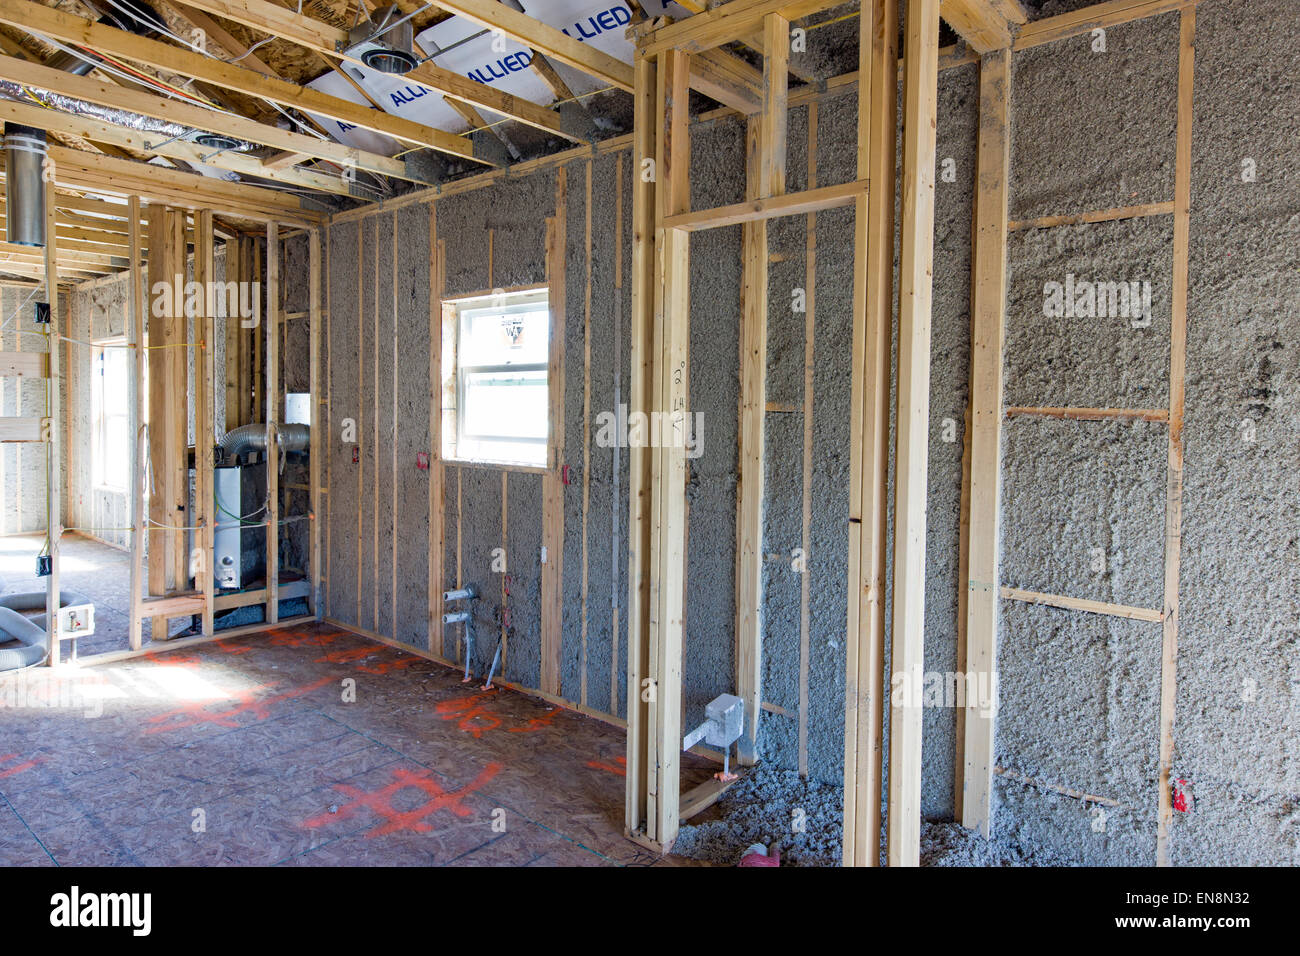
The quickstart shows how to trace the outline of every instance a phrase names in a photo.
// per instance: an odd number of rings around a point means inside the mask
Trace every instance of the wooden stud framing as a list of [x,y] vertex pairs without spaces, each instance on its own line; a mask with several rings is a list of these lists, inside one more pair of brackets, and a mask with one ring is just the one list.
[[[686,465],[684,445],[677,441],[651,450],[649,661],[652,697],[648,723],[650,753],[646,837],[664,852],[670,848],[679,826],[682,650],[685,619],[684,599],[686,550]],[[689,56],[675,50],[661,54],[656,80],[656,114],[664,119],[657,145],[656,234],[654,297],[655,348],[650,409],[669,416],[681,437],[689,404],[687,373],[689,358],[689,239],[686,233],[663,225],[667,216],[689,209]]]
[[[172,594],[188,581],[188,550],[186,541],[189,489],[187,456],[188,436],[188,403],[176,399],[187,394],[187,358],[190,347],[183,309],[177,309],[174,294],[148,308],[149,386],[149,454],[154,492],[149,496],[152,527],[149,545],[149,595],[155,599]],[[149,290],[160,281],[173,291],[185,281],[187,244],[184,211],[164,206],[150,206]],[[153,639],[167,639],[167,618],[151,612],[159,606],[145,602],[144,612],[152,617]]]
[[[240,416],[241,386],[241,364],[240,355],[245,337],[242,332],[238,291],[233,298],[227,301],[224,308],[225,317],[223,327],[225,350],[224,386],[225,390],[225,410],[223,426],[224,431],[228,431],[241,424]],[[225,246],[225,281],[237,290],[241,288],[241,258],[239,240],[229,240]]]
[[[746,767],[756,764],[762,696],[762,612],[763,519],[768,301],[768,239],[766,219],[745,222],[742,231],[743,263],[741,346],[741,407],[737,509],[736,627],[736,691],[745,704],[744,732],[738,742],[739,762]],[[747,140],[747,201],[762,201],[785,195],[787,146],[789,22],[776,12],[766,16],[763,27],[765,51],[761,113],[750,120]]]
[[57,215],[53,189],[47,188],[45,196],[45,225],[46,239],[44,268],[45,292],[49,306],[49,324],[47,328],[48,374],[45,380],[47,426],[43,425],[44,450],[46,458],[46,511],[47,551],[50,558],[51,571],[46,581],[46,628],[49,638],[49,666],[58,666],[61,654],[59,625],[60,587],[61,488],[62,482],[60,407],[62,397],[59,355],[59,344],[62,325],[60,320]]
[[580,701],[586,707],[588,700],[588,609],[589,585],[588,518],[590,491],[591,367],[592,275],[592,231],[593,163],[589,159],[585,165],[585,196],[584,200],[585,226],[584,248],[586,280],[584,294],[583,340],[584,344],[583,387],[583,410],[581,538],[581,572],[580,595],[581,608]]
[[[612,476],[611,541],[611,591],[610,712],[616,715],[618,710],[618,693],[620,626],[620,543],[618,503],[620,499],[620,451],[618,443],[614,443]],[[613,394],[615,410],[622,404],[622,348],[621,335],[623,308],[623,288],[624,156],[620,153],[616,159],[614,274],[614,318],[613,323],[614,345],[613,363],[614,371]]]
[[547,470],[543,476],[542,542],[545,552],[541,583],[541,691],[555,695],[561,694],[561,659],[563,635],[562,591],[564,524],[565,417],[564,412],[565,372],[566,286],[568,169],[561,166],[556,175],[555,215],[548,223],[546,257],[550,322],[548,388],[550,433]]
[[265,535],[266,547],[266,582],[267,598],[265,619],[268,624],[275,625],[279,618],[279,547],[280,511],[278,430],[280,402],[279,387],[279,270],[280,256],[278,223],[271,221],[266,226],[266,270],[265,365],[266,481],[268,504]]
[[[205,293],[202,314],[194,319],[195,350],[194,354],[195,518],[194,547],[199,551],[198,562],[192,562],[200,579],[195,584],[203,595],[202,634],[210,637],[214,632],[214,612],[215,570],[211,565],[214,552],[215,508],[213,466],[214,426],[214,347],[215,319],[206,303],[212,298]],[[203,210],[195,216],[194,279],[205,291],[215,279],[212,219],[212,210]]]
[[392,232],[390,257],[392,261],[392,332],[391,355],[392,372],[391,387],[390,476],[389,498],[390,502],[390,572],[389,613],[391,636],[397,640],[399,621],[399,608],[397,599],[398,537],[398,497],[397,493],[398,469],[399,319],[399,286],[398,211],[391,211],[392,222]]
[[1183,427],[1184,423],[1190,220],[1195,37],[1196,33],[1196,7],[1183,7],[1180,24],[1176,163],[1175,172],[1174,264],[1171,317],[1167,495],[1165,529],[1165,561],[1160,712],[1159,786],[1157,866],[1170,866],[1170,827],[1173,817],[1172,771],[1173,765],[1178,641],[1183,465]]
[[[801,545],[805,563],[812,551],[811,533],[812,515],[814,386],[816,311],[815,304],[817,215],[814,211],[807,216],[806,234],[804,342],[803,421]],[[811,635],[811,569],[805,564],[800,579],[800,618],[798,700],[798,768],[801,775],[807,778],[810,697]],[[810,190],[817,187],[817,144],[819,113],[818,104],[814,102],[808,106],[807,179]]]
[[324,458],[324,488],[325,498],[323,571],[325,587],[318,610],[318,619],[322,620],[331,613],[329,580],[333,570],[332,551],[333,500],[329,493],[331,486],[332,455],[325,453],[326,442],[333,442],[334,430],[333,401],[333,353],[330,332],[332,295],[328,275],[332,257],[332,226],[326,225],[325,230],[325,304],[324,327],[321,331],[321,341],[325,350],[324,371],[325,380],[323,397],[315,402],[316,407],[325,406],[325,431],[318,437],[315,452]]
[[309,432],[316,446],[309,451],[310,487],[310,572],[312,587],[309,602],[311,613],[319,621],[323,615],[321,488],[322,459],[327,457],[330,436],[320,428],[322,398],[321,347],[324,338],[321,333],[322,319],[320,297],[321,269],[321,231],[313,228],[308,235],[309,253],[309,390],[311,401]]
[[370,575],[372,601],[371,632],[378,632],[380,597],[378,568],[379,560],[379,530],[380,524],[379,507],[380,469],[379,362],[380,347],[379,326],[380,304],[379,288],[380,238],[377,216],[372,226],[373,244],[373,293],[369,347],[372,362],[371,415],[371,438],[370,453],[374,473],[370,485],[370,498],[371,544],[370,559],[367,565]]
[[443,593],[446,589],[444,565],[446,540],[445,517],[445,495],[446,471],[442,451],[442,304],[444,286],[437,226],[437,203],[430,203],[428,225],[429,247],[429,401],[430,469],[428,503],[429,514],[428,585],[429,613],[427,646],[429,651],[442,656],[444,648],[442,636]]
[[857,176],[877,183],[873,193],[855,198],[855,214],[849,528],[843,860],[845,865],[877,866],[880,858],[884,701],[884,611],[886,494],[894,224],[894,184],[896,157],[898,0],[868,0],[861,16],[858,103]]
[[140,200],[134,195],[129,201],[128,225],[130,254],[128,302],[128,324],[133,363],[130,379],[131,422],[135,439],[132,448],[132,482],[130,492],[130,511],[132,524],[128,632],[129,648],[137,652],[142,646],[141,604],[144,572],[146,497],[147,429],[145,423],[145,405],[144,268],[140,253]]
[[923,672],[929,395],[938,54],[938,0],[910,0],[906,15],[904,62],[904,103],[899,312],[893,618],[891,663],[894,679],[915,686],[916,692],[891,702],[888,831],[888,858],[890,865],[919,866],[922,735],[921,679]]
[[[980,113],[974,231],[972,316],[970,493],[967,568],[966,616],[963,629],[965,672],[988,676],[996,673],[1001,430],[1002,420],[1002,366],[1007,274],[1007,216],[1009,191],[1011,52],[1004,49],[984,55],[980,68]],[[994,761],[994,716],[980,701],[967,700],[963,720],[961,791],[963,825],[990,836],[992,776]]]
[[[357,332],[357,407],[356,411],[357,457],[356,540],[355,571],[355,607],[353,622],[360,626],[361,620],[361,598],[364,568],[366,564],[363,560],[363,516],[366,509],[362,507],[361,500],[365,490],[366,459],[363,399],[365,375],[365,327],[364,290],[359,288],[357,298],[356,328]],[[357,230],[357,276],[365,275],[365,222],[359,222]]]

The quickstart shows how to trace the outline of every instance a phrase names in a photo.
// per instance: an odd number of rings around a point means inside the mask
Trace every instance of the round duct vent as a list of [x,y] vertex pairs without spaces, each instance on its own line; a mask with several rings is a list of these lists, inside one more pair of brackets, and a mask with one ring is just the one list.
[[405,50],[393,48],[389,49],[380,47],[365,51],[362,56],[363,63],[370,68],[384,74],[405,74],[413,70],[418,64],[416,57]]
[[397,5],[391,5],[375,11],[370,22],[361,28],[366,30],[366,37],[359,46],[361,50],[361,60],[366,66],[378,72],[391,75],[409,73],[420,63],[415,54],[413,24],[411,16],[403,16]]
[[243,145],[241,141],[217,133],[202,133],[195,137],[195,142],[204,147],[223,151],[240,149]]

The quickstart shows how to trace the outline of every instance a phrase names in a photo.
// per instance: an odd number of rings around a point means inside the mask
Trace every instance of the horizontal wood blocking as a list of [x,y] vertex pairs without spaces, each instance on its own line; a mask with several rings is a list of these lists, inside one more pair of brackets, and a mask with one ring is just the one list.
[[1161,622],[1165,615],[1159,610],[1114,604],[1020,589],[1003,586],[1000,590],[1000,596],[1005,599],[1050,606],[1065,609],[1152,622]]
[[1029,220],[1010,221],[1007,228],[1012,231],[1106,222],[1173,214],[1175,205],[1171,202],[1162,202],[1092,211],[1076,214],[1047,216]]
[[721,6],[653,31],[641,39],[641,52],[648,56],[674,49],[694,54],[706,51],[755,31],[768,14],[777,14],[787,20],[797,20],[837,5],[837,0],[732,0]]
[[740,774],[734,779],[724,781],[715,776],[710,778],[682,795],[679,816],[680,821],[684,823],[714,804],[744,775]]
[[0,352],[0,377],[48,377],[49,371],[48,354],[40,352]]
[[690,232],[771,219],[786,216],[801,215],[852,204],[858,196],[868,192],[868,183],[863,180],[762,199],[752,200],[726,206],[678,214],[664,218],[664,226]]
[[1088,33],[1097,28],[1105,28],[1194,6],[1199,0],[1112,0],[1112,2],[1093,4],[1072,12],[1042,19],[1025,25],[1021,28],[1013,45],[1014,50],[1020,50]]
[[1012,406],[1005,409],[1006,418],[1025,416],[1090,421],[1142,421],[1164,423],[1168,422],[1168,411],[1160,409],[1126,409],[1067,407],[1040,407]]
[[38,417],[2,417],[0,421],[0,442],[38,442],[42,440],[42,419]]
[[1001,767],[995,767],[994,772],[1000,776],[1006,777],[1031,787],[1046,789],[1083,801],[1117,807],[1121,806],[1119,801],[1050,783]]
[[177,594],[146,598],[141,603],[141,616],[147,618],[165,618],[178,617],[202,612],[205,606],[205,598],[201,592],[183,592]]
[[1010,46],[1012,23],[1023,24],[1027,18],[1017,0],[943,0],[940,11],[941,18],[977,52],[982,54]]

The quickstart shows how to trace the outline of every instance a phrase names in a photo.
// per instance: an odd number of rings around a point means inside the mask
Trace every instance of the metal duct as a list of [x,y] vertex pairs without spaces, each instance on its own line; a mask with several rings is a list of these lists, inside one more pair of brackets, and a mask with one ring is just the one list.
[[44,165],[47,153],[46,135],[44,131],[14,123],[6,123],[4,128],[7,210],[7,238],[10,243],[28,246],[44,247],[46,243],[46,185],[44,177]]
[[[252,424],[230,429],[220,441],[220,446],[227,455],[234,456],[253,451],[265,452],[266,448],[266,426],[262,424]],[[300,452],[306,450],[309,445],[309,426],[302,424],[287,423],[277,426],[277,445],[280,452]]]
[[361,24],[350,32],[349,40],[352,45],[349,52],[355,55],[359,52],[362,62],[368,67],[381,73],[393,75],[408,73],[418,65],[419,60],[414,51],[414,39],[413,14],[403,16],[396,4],[377,10],[369,21]]

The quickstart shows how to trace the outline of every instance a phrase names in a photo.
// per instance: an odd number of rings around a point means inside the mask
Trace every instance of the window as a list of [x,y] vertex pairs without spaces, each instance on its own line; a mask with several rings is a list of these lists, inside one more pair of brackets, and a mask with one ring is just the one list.
[[131,449],[129,398],[129,366],[131,355],[124,339],[95,344],[92,359],[93,384],[92,389],[93,439],[92,468],[96,487],[125,493],[129,487]]
[[548,463],[549,399],[548,379],[550,318],[547,289],[535,289],[519,292],[499,292],[444,303],[444,346],[453,345],[443,353],[449,361],[444,366],[444,458],[542,467]]

